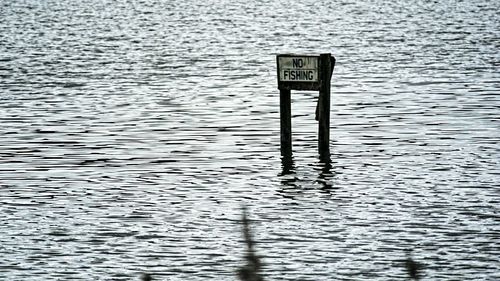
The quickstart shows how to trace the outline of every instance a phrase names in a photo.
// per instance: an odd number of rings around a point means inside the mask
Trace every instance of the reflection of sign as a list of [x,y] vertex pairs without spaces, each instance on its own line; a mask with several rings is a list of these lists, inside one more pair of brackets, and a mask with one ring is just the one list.
[[296,56],[280,56],[278,59],[279,77],[279,81],[296,82],[318,82],[318,75],[319,71],[318,66],[318,57]]

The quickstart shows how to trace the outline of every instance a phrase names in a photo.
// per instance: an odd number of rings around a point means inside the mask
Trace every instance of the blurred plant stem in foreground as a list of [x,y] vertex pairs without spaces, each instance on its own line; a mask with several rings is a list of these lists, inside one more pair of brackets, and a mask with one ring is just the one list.
[[249,226],[249,221],[246,212],[246,208],[243,208],[242,222],[243,226],[243,233],[246,246],[246,251],[245,258],[246,264],[244,265],[237,271],[239,279],[242,281],[263,281],[263,279],[259,274],[261,267],[261,263],[258,256],[256,255],[254,247],[254,242],[252,238]]
[[[243,236],[246,246],[245,261],[246,263],[237,270],[237,274],[240,281],[264,281],[260,273],[262,266],[262,264],[259,258],[256,254],[254,247],[255,242],[253,241],[247,216],[246,208],[243,208],[242,220],[243,230]],[[421,275],[423,266],[419,263],[413,260],[411,250],[407,250],[407,259],[403,262],[409,277],[413,280],[420,280]],[[152,281],[151,275],[144,273],[141,277],[141,281]]]

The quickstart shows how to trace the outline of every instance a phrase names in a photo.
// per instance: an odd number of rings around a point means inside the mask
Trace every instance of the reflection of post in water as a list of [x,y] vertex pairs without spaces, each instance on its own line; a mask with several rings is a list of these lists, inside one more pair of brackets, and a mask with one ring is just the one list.
[[332,166],[331,159],[329,155],[321,155],[319,164],[321,168],[318,177],[317,182],[321,183],[323,185],[322,189],[324,190],[328,190],[332,189],[332,185],[330,182],[330,180],[332,176],[332,171],[331,173]]
[[290,190],[298,190],[297,181],[297,177],[295,174],[295,166],[294,161],[292,155],[282,157],[282,171],[279,175],[281,183],[283,187],[278,192],[285,198],[291,199],[295,199],[293,195],[288,192]]
[[282,163],[282,171],[280,175],[281,176],[294,173],[295,171],[294,161],[292,156],[290,155],[285,155],[284,157],[283,155],[281,159]]

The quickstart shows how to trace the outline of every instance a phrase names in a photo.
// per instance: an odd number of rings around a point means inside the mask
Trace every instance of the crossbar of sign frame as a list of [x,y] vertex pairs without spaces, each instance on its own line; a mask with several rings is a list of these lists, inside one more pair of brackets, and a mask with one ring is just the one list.
[[318,82],[319,78],[319,58],[316,56],[280,56],[278,59],[279,77],[280,81],[285,82]]

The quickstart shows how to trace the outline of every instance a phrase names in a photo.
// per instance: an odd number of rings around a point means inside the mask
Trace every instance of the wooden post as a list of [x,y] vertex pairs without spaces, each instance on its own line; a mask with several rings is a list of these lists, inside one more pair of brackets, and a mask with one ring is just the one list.
[[291,157],[292,153],[292,147],[291,112],[291,91],[288,89],[280,89],[280,127],[281,149],[281,155],[286,158]]
[[321,159],[329,159],[330,155],[329,147],[330,135],[330,92],[331,76],[333,68],[334,60],[330,54],[320,54],[319,64],[320,70],[320,92],[318,102],[318,145],[318,149]]

